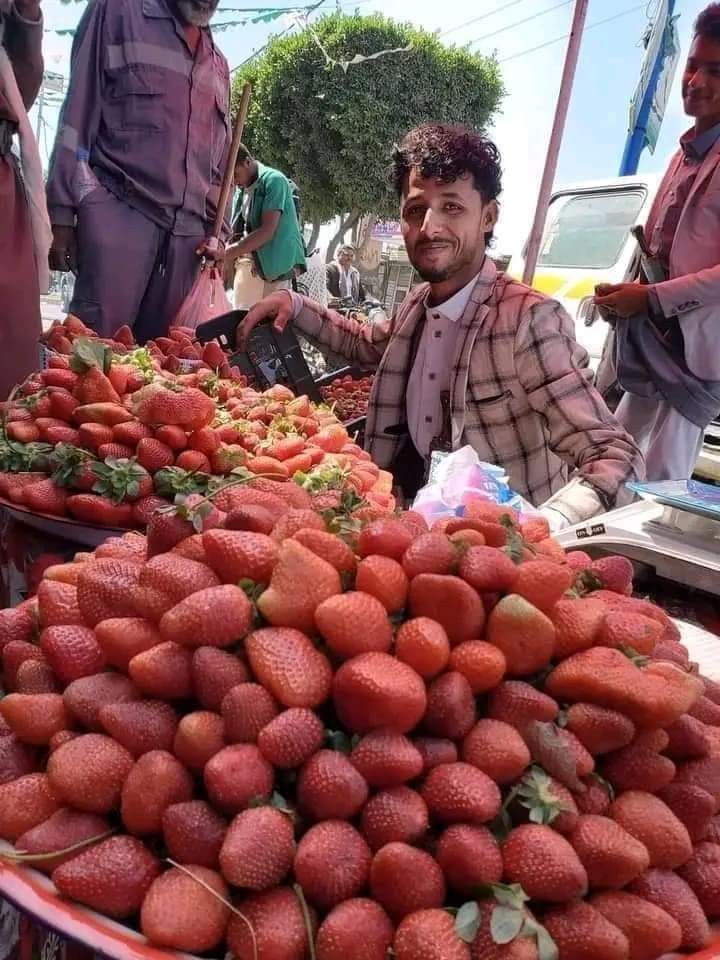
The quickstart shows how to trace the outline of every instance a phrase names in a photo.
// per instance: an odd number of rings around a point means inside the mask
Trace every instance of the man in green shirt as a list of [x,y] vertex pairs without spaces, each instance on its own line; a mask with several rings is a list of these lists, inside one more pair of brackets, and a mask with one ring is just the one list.
[[230,244],[225,251],[225,262],[231,264],[242,258],[253,257],[254,272],[264,281],[263,297],[279,289],[290,289],[295,274],[305,272],[305,249],[297,213],[293,186],[290,180],[280,171],[264,165],[253,158],[245,146],[241,145],[235,169],[235,182],[238,187],[232,217],[233,234],[237,241]]

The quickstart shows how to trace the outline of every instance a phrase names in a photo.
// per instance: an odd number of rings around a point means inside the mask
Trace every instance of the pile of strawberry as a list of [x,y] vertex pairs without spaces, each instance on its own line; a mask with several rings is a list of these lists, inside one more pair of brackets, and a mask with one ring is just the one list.
[[329,384],[320,387],[320,393],[324,401],[332,406],[333,410],[342,423],[347,423],[366,416],[369,400],[374,378],[373,374],[355,379],[350,374],[336,379]]
[[389,492],[388,477],[378,482],[379,472],[350,438],[333,413],[278,385],[262,393],[247,386],[244,378],[229,368],[218,344],[208,344],[203,356],[214,364],[183,374],[173,374],[154,352],[155,346],[116,353],[117,345],[80,334],[78,329],[69,354],[53,353],[47,369],[28,378],[4,412],[0,442],[0,495],[35,512],[63,516],[104,527],[144,528],[153,511],[174,502],[176,497],[213,492],[229,477],[258,474],[283,480],[318,469],[345,470],[356,488],[387,506]]
[[311,492],[297,483],[242,477],[215,499],[152,516],[146,536],[132,531],[45,573],[35,598],[0,614],[0,645],[5,696],[0,702],[0,837],[12,844],[1,855],[49,873],[59,895],[136,926],[153,945],[196,953],[228,949],[237,960],[386,960],[390,946],[398,960],[652,960],[672,950],[699,950],[710,941],[709,920],[720,914],[720,688],[694,672],[671,619],[653,604],[630,596],[632,568],[622,557],[594,561],[580,551],[564,555],[541,520],[523,522],[493,504],[470,503],[466,515],[428,527],[416,512],[395,514],[340,491]]

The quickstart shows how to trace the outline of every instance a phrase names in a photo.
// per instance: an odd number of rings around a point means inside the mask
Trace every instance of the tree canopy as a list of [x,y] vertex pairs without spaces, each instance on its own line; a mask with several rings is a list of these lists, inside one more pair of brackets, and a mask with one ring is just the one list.
[[[435,36],[407,24],[398,23],[380,15],[363,16],[337,13],[322,18],[297,34],[272,40],[263,54],[247,64],[235,75],[233,92],[236,103],[244,81],[252,83],[252,100],[244,139],[251,151],[262,161],[282,170],[296,181],[300,189],[304,217],[317,223],[349,211],[358,215],[371,213],[389,218],[397,214],[397,202],[387,187],[387,170],[392,147],[410,128],[427,121],[462,123],[481,130],[499,107],[504,92],[497,60],[464,49],[444,46]],[[348,65],[358,54],[362,57],[401,49]]]

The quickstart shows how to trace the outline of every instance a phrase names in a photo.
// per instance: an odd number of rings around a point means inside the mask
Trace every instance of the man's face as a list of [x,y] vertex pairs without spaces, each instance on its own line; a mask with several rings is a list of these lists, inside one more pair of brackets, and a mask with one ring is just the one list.
[[235,183],[237,187],[246,188],[250,184],[252,177],[252,162],[249,158],[237,164],[235,170]]
[[354,258],[354,254],[352,251],[344,250],[339,253],[338,260],[339,263],[343,268],[348,269],[352,265]]
[[493,228],[497,219],[498,209],[496,201],[484,202],[469,173],[449,183],[422,177],[416,168],[410,174],[401,207],[401,227],[409,259],[423,280],[437,283],[449,279],[474,264],[479,270],[485,255],[485,233]]
[[709,38],[697,37],[693,41],[683,76],[682,93],[685,111],[690,116],[710,127],[720,121],[720,43]]
[[187,24],[199,27],[207,27],[216,11],[219,0],[175,0],[175,4],[180,17]]

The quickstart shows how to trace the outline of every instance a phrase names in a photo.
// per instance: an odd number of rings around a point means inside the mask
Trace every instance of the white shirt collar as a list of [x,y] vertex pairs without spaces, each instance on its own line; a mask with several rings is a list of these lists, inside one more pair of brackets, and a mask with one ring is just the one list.
[[446,319],[456,323],[462,317],[473,290],[482,271],[471,279],[472,280],[455,294],[443,303],[437,305],[431,306],[428,302],[430,294],[427,294],[425,300],[425,309],[428,314],[440,314]]

